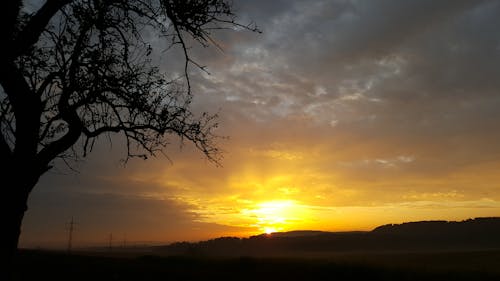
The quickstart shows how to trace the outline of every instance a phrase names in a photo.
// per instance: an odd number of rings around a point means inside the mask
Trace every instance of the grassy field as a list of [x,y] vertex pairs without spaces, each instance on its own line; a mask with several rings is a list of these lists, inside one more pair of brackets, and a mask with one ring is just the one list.
[[332,255],[327,257],[291,258],[259,258],[247,257],[235,258],[167,257],[144,256],[136,257],[108,257],[81,253],[70,255],[56,252],[34,251],[23,250],[16,259],[13,275],[14,280],[500,280],[500,251],[437,253],[357,253]]

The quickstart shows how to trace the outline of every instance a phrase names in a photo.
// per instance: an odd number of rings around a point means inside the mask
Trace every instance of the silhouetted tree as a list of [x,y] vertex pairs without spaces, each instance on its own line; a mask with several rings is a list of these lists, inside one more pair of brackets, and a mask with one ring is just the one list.
[[[197,42],[206,47],[212,42],[210,35],[212,29],[241,28],[257,31],[254,26],[237,24],[229,0],[45,0],[36,12],[30,12],[38,1],[31,1],[27,8],[21,0],[0,1],[0,18],[3,22],[0,31],[1,44],[0,63],[0,120],[1,124],[0,145],[1,215],[2,232],[1,247],[2,257],[10,258],[16,252],[23,215],[27,208],[26,202],[39,177],[50,169],[54,159],[81,155],[86,156],[99,136],[120,132],[126,140],[127,157],[146,157],[162,150],[167,143],[166,136],[173,134],[191,142],[212,161],[217,162],[219,153],[214,141],[213,130],[217,125],[214,115],[204,114],[198,117],[190,111],[191,93],[188,71],[190,65],[201,68],[188,54],[189,42]],[[164,49],[178,45],[183,52],[185,62],[181,79],[169,78],[150,62],[152,49],[146,38],[157,35],[165,41]]]

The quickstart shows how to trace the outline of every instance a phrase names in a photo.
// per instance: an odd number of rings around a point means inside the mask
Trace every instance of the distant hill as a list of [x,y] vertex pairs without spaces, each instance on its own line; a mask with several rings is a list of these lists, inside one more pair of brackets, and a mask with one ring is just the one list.
[[450,221],[429,221],[411,222],[400,224],[391,224],[380,226],[371,231],[347,232],[301,231],[295,231],[256,235],[248,238],[224,237],[195,243],[183,242],[174,243],[169,245],[154,247],[154,253],[164,255],[217,256],[284,256],[293,255],[341,253],[368,251],[464,251],[500,249],[500,217],[476,218],[458,222]]

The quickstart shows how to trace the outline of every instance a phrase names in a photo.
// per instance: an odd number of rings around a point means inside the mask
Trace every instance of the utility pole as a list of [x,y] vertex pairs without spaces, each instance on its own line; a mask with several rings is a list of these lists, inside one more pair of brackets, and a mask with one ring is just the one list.
[[71,253],[72,249],[73,237],[74,225],[76,224],[72,215],[71,221],[68,223],[69,227],[69,234],[68,239],[67,252],[70,253]]
[[113,236],[111,232],[109,235],[109,241],[108,248],[111,253],[112,250],[112,246]]

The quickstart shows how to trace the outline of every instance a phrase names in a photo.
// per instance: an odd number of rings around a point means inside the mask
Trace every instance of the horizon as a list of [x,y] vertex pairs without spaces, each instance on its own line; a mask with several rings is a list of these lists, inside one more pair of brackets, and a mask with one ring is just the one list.
[[[273,237],[273,235],[287,234],[301,232],[336,233],[368,233],[373,231],[382,226],[395,226],[399,225],[420,223],[433,222],[458,223],[462,223],[475,220],[494,219],[500,220],[500,217],[476,217],[458,221],[442,220],[433,220],[411,221],[396,223],[390,223],[376,226],[375,228],[367,230],[352,230],[336,231],[307,229],[295,229],[284,231],[270,232],[266,232],[243,236],[227,236],[208,237],[203,239],[167,241],[166,240],[152,241],[116,241],[110,246],[109,241],[101,242],[80,243],[77,247],[72,247],[72,250],[77,251],[114,251],[112,250],[124,251],[138,249],[142,249],[151,247],[171,245],[178,243],[196,243],[215,240],[223,238],[227,238],[250,239],[255,237],[266,236]],[[45,244],[44,246],[36,245],[24,245],[23,249],[66,251],[68,250],[67,245],[57,244]]]
[[[497,31],[500,21],[500,1],[304,1],[234,0],[234,7],[239,20],[244,23],[256,23],[262,34],[240,30],[218,30],[212,34],[217,46],[205,48],[195,45],[189,50],[196,62],[206,66],[209,74],[193,68],[189,70],[193,94],[192,109],[195,114],[218,113],[217,143],[224,154],[219,167],[209,161],[191,144],[172,137],[164,155],[146,160],[132,159],[124,166],[124,138],[101,139],[87,158],[65,164],[62,160],[55,160],[55,168],[44,174],[30,196],[22,227],[19,247],[67,246],[68,224],[74,216],[74,247],[96,243],[107,245],[111,232],[116,243],[140,241],[198,241],[225,236],[240,237],[299,229],[340,232],[347,231],[369,231],[380,225],[429,220],[463,221],[474,217],[500,217],[500,93],[500,38]],[[152,62],[169,75],[176,75],[183,66],[182,50],[175,48],[164,53],[161,41],[149,34],[144,37],[152,43]],[[39,1],[33,1],[27,9],[34,9]]]

